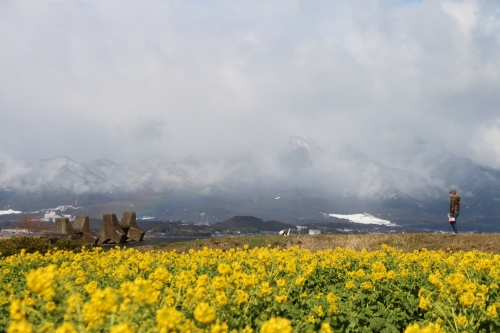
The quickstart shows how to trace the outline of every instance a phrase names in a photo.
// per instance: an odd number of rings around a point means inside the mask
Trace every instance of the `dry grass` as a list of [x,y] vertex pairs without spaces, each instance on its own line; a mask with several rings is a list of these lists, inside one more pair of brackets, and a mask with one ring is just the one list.
[[347,248],[359,251],[364,248],[370,251],[380,249],[383,243],[396,249],[408,252],[425,248],[429,250],[441,250],[466,251],[477,250],[487,252],[500,253],[500,234],[495,233],[491,234],[461,234],[456,236],[447,234],[394,234],[372,235],[329,235],[311,236],[307,235],[287,236],[258,236],[202,239],[193,241],[163,244],[158,246],[145,246],[140,248],[141,251],[156,250],[169,251],[175,249],[179,252],[186,252],[191,249],[197,250],[205,247],[226,250],[237,247],[242,247],[246,244],[252,247],[264,247],[268,246],[285,248],[295,246],[314,251],[333,249],[337,247]]

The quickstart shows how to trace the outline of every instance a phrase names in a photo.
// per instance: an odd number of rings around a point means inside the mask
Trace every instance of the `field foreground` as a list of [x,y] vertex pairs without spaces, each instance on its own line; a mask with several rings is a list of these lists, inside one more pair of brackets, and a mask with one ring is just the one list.
[[220,249],[225,250],[240,247],[246,244],[251,248],[268,246],[286,248],[296,246],[313,251],[332,249],[339,247],[360,251],[364,249],[370,251],[379,250],[385,244],[404,252],[410,252],[423,249],[433,250],[471,251],[476,250],[486,252],[500,253],[500,233],[480,234],[460,234],[456,236],[449,234],[429,234],[425,233],[415,234],[403,234],[342,234],[313,236],[305,235],[283,236],[256,236],[200,239],[193,241],[169,243],[153,247],[144,247],[144,250],[156,249],[169,251],[174,249],[180,252],[192,249],[197,250],[207,247],[213,249]]
[[[407,332],[500,332],[499,307],[500,255],[481,251],[433,251],[425,249],[404,252],[384,244],[372,251],[351,249],[340,247],[321,250],[321,243],[313,237],[296,238],[288,237],[289,246],[278,248],[272,242],[263,247],[254,247],[243,244],[238,248],[214,249],[206,247],[181,253],[177,251],[114,249],[106,252],[99,248],[79,253],[67,251],[51,251],[44,255],[22,253],[0,259],[0,331],[15,332],[238,332]],[[221,242],[235,239],[212,240],[211,246],[226,246]],[[355,246],[369,247],[367,241],[358,240]],[[303,248],[307,239],[311,240],[310,249]],[[460,235],[452,241],[458,243]],[[462,235],[472,237],[485,235]]]

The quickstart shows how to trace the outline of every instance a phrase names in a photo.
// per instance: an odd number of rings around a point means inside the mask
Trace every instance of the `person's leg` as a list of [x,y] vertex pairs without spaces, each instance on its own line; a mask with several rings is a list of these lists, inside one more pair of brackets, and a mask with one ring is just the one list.
[[457,233],[458,235],[458,231],[456,227],[456,222],[450,222],[451,225],[456,235]]

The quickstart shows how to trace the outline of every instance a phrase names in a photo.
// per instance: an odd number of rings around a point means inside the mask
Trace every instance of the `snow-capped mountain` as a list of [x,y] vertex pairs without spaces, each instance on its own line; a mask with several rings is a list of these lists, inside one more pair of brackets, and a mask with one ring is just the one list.
[[78,194],[89,192],[104,192],[114,190],[115,186],[106,178],[94,172],[83,165],[65,156],[39,161],[29,165],[6,184],[4,186],[26,191],[29,192],[66,192]]
[[143,207],[146,216],[186,216],[190,219],[199,216],[227,216],[233,214],[253,214],[272,219],[311,218],[323,211],[346,214],[374,212],[416,216],[420,214],[446,214],[449,188],[457,188],[462,195],[464,208],[475,214],[497,216],[500,212],[497,204],[500,200],[500,171],[478,165],[467,159],[447,153],[420,160],[420,166],[413,170],[389,167],[374,160],[352,147],[342,146],[326,148],[302,137],[295,136],[290,139],[288,148],[273,156],[251,153],[224,159],[202,159],[192,156],[178,162],[171,162],[159,157],[138,163],[122,164],[103,159],[79,163],[67,157],[60,157],[33,163],[0,184],[0,209],[38,209],[73,204],[77,201],[79,206],[101,206],[101,211],[112,205]]

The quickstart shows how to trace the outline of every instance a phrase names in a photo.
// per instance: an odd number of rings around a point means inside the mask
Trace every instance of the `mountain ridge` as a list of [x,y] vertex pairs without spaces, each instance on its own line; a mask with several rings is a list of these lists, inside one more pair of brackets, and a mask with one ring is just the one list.
[[145,216],[150,216],[199,222],[207,219],[213,222],[232,216],[256,214],[270,220],[278,220],[298,224],[301,218],[312,219],[319,218],[319,212],[355,213],[370,212],[414,222],[416,216],[429,214],[437,220],[447,209],[448,192],[452,185],[462,194],[464,216],[496,218],[500,215],[499,199],[500,170],[484,167],[460,156],[441,153],[421,161],[423,175],[412,169],[404,169],[387,166],[368,157],[357,149],[345,145],[328,151],[301,137],[293,137],[290,146],[272,159],[255,154],[244,154],[236,158],[222,159],[202,159],[192,156],[175,163],[158,157],[138,163],[121,164],[105,159],[79,163],[66,156],[43,160],[31,164],[0,185],[0,210],[11,208],[26,211],[72,204],[77,201],[81,208],[97,216],[111,207],[123,212],[132,207]]

